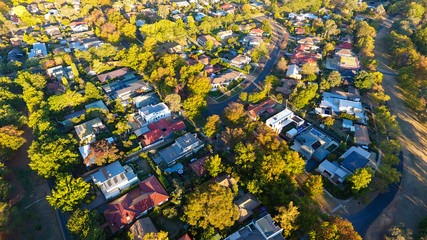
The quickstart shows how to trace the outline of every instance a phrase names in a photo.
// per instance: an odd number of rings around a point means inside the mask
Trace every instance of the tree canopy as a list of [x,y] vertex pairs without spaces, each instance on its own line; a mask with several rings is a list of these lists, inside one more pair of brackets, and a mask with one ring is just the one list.
[[57,179],[56,184],[57,184],[54,190],[52,190],[52,194],[47,196],[47,200],[50,204],[50,205],[56,209],[60,209],[67,212],[72,211],[82,202],[88,192],[89,192],[90,184],[85,182],[81,178],[75,179],[70,175],[64,175],[66,176],[61,176]]

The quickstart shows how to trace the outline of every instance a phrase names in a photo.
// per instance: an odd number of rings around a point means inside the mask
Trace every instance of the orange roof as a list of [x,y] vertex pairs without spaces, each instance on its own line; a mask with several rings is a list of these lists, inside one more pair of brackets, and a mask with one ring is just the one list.
[[251,117],[255,118],[259,116],[259,114],[274,106],[276,102],[273,100],[272,99],[268,99],[263,102],[252,108],[248,111],[251,116]]
[[192,240],[190,236],[187,234],[185,234],[185,235],[178,239],[179,240]]

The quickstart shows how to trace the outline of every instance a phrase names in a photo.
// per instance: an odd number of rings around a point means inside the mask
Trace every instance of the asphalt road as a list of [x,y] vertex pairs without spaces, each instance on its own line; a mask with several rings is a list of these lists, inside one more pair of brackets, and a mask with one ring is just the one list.
[[[250,93],[258,86],[254,84],[262,83],[265,79],[270,73],[274,66],[277,58],[280,51],[280,45],[284,39],[284,35],[286,30],[279,26],[280,25],[273,21],[270,21],[273,31],[273,35],[272,39],[271,44],[274,44],[274,49],[270,52],[269,59],[266,63],[265,66],[261,72],[251,84],[242,91]],[[234,102],[238,100],[240,94],[236,94],[236,95],[221,103],[216,103],[208,104],[207,109],[204,114],[205,118],[206,117],[216,114],[217,115],[221,115],[225,107],[227,107],[230,102]],[[257,19],[261,21],[268,18],[265,17],[261,17]]]

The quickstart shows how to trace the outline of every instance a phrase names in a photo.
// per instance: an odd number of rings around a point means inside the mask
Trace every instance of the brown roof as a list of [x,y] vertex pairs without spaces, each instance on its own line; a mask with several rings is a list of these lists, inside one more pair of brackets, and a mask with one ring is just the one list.
[[179,240],[192,240],[190,236],[187,234],[185,234],[185,235],[178,239]]
[[208,156],[206,156],[197,160],[192,163],[189,164],[189,165],[191,168],[199,177],[203,175],[207,172],[206,167],[205,169],[206,160]]
[[107,80],[112,79],[126,75],[128,72],[129,74],[129,69],[127,68],[122,68],[117,70],[103,74],[101,74],[97,76],[98,80],[102,83],[105,83]]
[[149,217],[144,218],[140,219],[133,224],[130,229],[134,237],[132,238],[135,240],[143,240],[145,235],[149,233],[158,233],[157,229],[156,228],[153,223]]
[[254,107],[254,106],[251,105],[249,108],[250,108],[248,111],[249,115],[253,118],[256,118],[262,113],[268,109],[274,106],[276,102],[274,100],[270,99],[268,99]]
[[355,142],[356,144],[365,145],[369,145],[370,143],[369,135],[368,130],[369,129],[365,126],[357,124],[355,124]]
[[214,179],[220,186],[227,187],[231,187],[236,184],[237,184],[237,181],[229,174],[224,174],[220,176],[219,176]]

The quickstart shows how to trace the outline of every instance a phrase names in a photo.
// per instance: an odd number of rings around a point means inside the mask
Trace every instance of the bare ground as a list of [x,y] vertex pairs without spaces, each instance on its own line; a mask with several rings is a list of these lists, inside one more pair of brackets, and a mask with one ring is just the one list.
[[33,140],[32,129],[25,126],[23,136],[27,141],[17,152],[14,158],[9,160],[6,164],[11,171],[10,180],[15,189],[11,199],[11,204],[17,207],[17,212],[10,230],[11,231],[7,239],[33,239],[54,240],[63,239],[60,230],[55,211],[45,199],[46,195],[50,194],[50,190],[45,179],[40,178],[28,165],[30,161],[27,152]]
[[[392,113],[396,116],[402,131],[400,138],[404,158],[403,165],[402,181],[398,192],[392,202],[374,222],[369,228],[365,237],[367,239],[382,239],[383,235],[390,226],[396,223],[403,223],[416,232],[419,220],[427,215],[427,143],[427,126],[422,124],[408,108],[406,108],[402,95],[398,88],[397,77],[390,75],[384,74],[383,85],[386,92],[391,98],[388,104]],[[385,38],[389,33],[390,22],[385,21],[385,26],[378,33],[376,41],[375,55],[379,63],[378,70],[382,72],[391,73],[397,72],[389,68],[390,64],[390,57],[387,53],[389,49]]]

